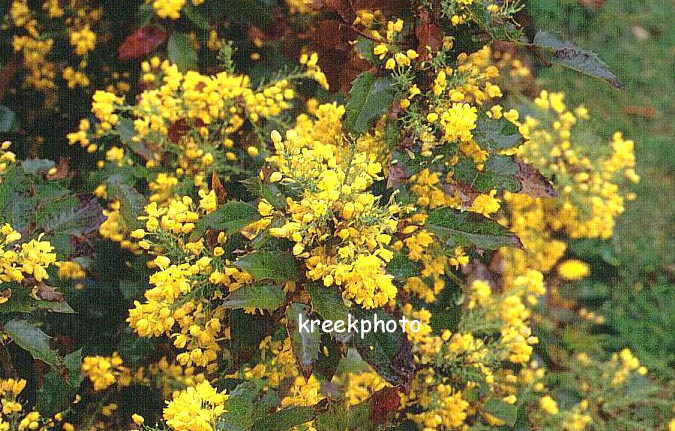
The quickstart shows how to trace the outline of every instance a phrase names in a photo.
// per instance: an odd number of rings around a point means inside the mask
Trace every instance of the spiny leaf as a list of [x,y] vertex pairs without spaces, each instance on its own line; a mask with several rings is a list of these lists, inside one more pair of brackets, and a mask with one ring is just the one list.
[[273,311],[284,305],[285,295],[281,287],[269,284],[252,284],[254,285],[242,287],[230,293],[223,303],[223,306],[228,309],[257,308]]
[[343,124],[346,130],[353,132],[359,135],[366,132],[371,126],[374,121],[386,112],[394,97],[394,92],[391,79],[387,77],[382,77],[376,78],[369,73],[365,72],[359,75],[354,81],[346,105],[346,113],[345,120]]
[[198,65],[198,55],[190,41],[189,35],[185,33],[173,33],[170,37],[167,46],[168,56],[170,61],[178,66],[178,69],[182,72],[196,69]]
[[[330,320],[334,322],[341,321],[347,321],[349,312],[349,308],[345,304],[339,293],[336,289],[325,287],[318,283],[309,283],[304,287],[310,296],[311,300],[312,311],[318,314],[323,320]],[[351,338],[351,334],[345,333],[332,332],[331,334],[338,342],[346,342]]]
[[137,218],[141,213],[145,207],[146,201],[145,197],[132,187],[126,184],[116,181],[109,186],[109,195],[119,200],[120,204],[120,215],[129,230],[131,230],[141,226],[141,224]]
[[65,364],[63,358],[58,355],[58,353],[51,349],[49,345],[49,337],[42,330],[35,326],[24,320],[15,319],[8,322],[4,325],[4,332],[11,337],[17,345],[26,350],[36,359],[40,360],[54,367],[62,376],[65,370]]
[[300,318],[304,321],[310,321],[309,313],[311,309],[307,305],[300,303],[292,303],[286,308],[287,330],[290,339],[293,352],[306,380],[311,376],[313,364],[317,359],[319,352],[319,348],[321,333],[320,331],[306,331],[300,325]]
[[218,420],[217,429],[223,431],[245,431],[250,430],[256,420],[263,418],[271,408],[277,407],[270,402],[270,398],[262,398],[261,385],[254,381],[245,381],[236,386],[236,388],[229,393],[229,397],[225,405],[227,414],[221,416]]
[[509,404],[498,398],[489,398],[484,407],[486,412],[502,420],[511,428],[516,422],[518,418],[518,409],[516,405]]
[[392,258],[387,266],[387,272],[392,275],[393,275],[396,280],[403,281],[418,274],[418,270],[414,264],[403,254],[399,252],[395,252]]
[[[371,365],[376,372],[391,384],[408,390],[415,374],[415,367],[411,343],[397,322],[397,328],[395,332],[381,331],[372,331],[368,333],[363,333],[353,338],[353,342],[364,361]],[[378,319],[386,322],[395,319],[383,310],[371,310],[367,312],[359,312],[358,319],[374,322],[376,313]]]
[[80,371],[80,367],[82,359],[82,348],[65,356],[65,365],[69,375],[69,378],[65,380],[54,371],[50,371],[44,378],[44,382],[37,392],[37,401],[36,406],[42,414],[52,415],[69,407],[70,401],[77,392],[80,385],[83,380],[83,376]]
[[294,427],[313,420],[315,416],[315,412],[313,407],[290,407],[271,414],[255,422],[251,430],[278,431],[286,431]]
[[258,251],[249,254],[240,258],[234,262],[234,265],[247,272],[257,280],[273,280],[282,283],[289,281],[297,281],[299,276],[295,260],[291,254],[286,252],[278,252]]
[[571,69],[590,76],[605,80],[610,85],[615,88],[623,88],[609,68],[594,52],[577,47],[574,43],[562,40],[560,37],[552,33],[544,31],[538,31],[533,40],[533,45],[545,54],[545,60]]
[[506,190],[513,193],[524,193],[534,197],[554,197],[556,194],[552,184],[534,167],[525,163],[513,156],[494,154],[486,160],[482,171],[478,171],[470,160],[462,159],[455,167],[455,179],[478,192],[487,193],[493,189],[500,190]]
[[194,230],[192,236],[196,238],[202,235],[208,229],[223,230],[229,233],[238,232],[247,225],[253,222],[259,218],[258,210],[253,206],[244,202],[236,201],[229,201],[217,208],[217,210],[209,214],[205,217],[198,221]]
[[513,246],[522,247],[520,240],[506,228],[494,221],[476,213],[468,212],[462,212],[446,207],[434,209],[429,215],[426,224],[428,230],[436,234],[443,240],[449,242],[451,246],[474,246],[484,249],[493,250],[505,246]]
[[328,288],[316,283],[310,283],[304,287],[310,295],[312,308],[314,312],[318,313],[323,319],[335,321],[342,320],[346,320],[349,312],[349,308],[344,303],[338,291],[333,288]]
[[0,183],[0,219],[10,224],[16,229],[24,232],[28,225],[34,218],[37,201],[34,195],[34,188],[32,182],[29,177],[21,167],[11,167],[6,170]]
[[499,150],[516,147],[522,143],[523,139],[516,126],[504,118],[496,119],[492,119],[482,115],[477,119],[476,127],[472,133],[474,141],[484,150],[491,152],[495,152]]

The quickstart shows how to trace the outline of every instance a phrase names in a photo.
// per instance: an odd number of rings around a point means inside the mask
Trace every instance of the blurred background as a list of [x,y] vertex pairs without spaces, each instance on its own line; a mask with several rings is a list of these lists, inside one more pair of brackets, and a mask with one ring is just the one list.
[[[627,344],[647,367],[667,379],[675,377],[675,244],[675,141],[673,133],[673,117],[675,113],[675,32],[673,26],[675,2],[668,0],[530,0],[526,8],[532,27],[557,31],[580,46],[595,51],[609,65],[626,89],[616,90],[598,80],[589,79],[564,68],[535,66],[538,86],[553,91],[565,91],[567,103],[572,106],[583,104],[590,110],[594,130],[601,136],[611,136],[614,130],[622,131],[626,138],[634,140],[640,183],[632,186],[637,198],[619,219],[615,237],[608,243],[588,241],[575,245],[575,252],[607,270],[581,283],[583,287],[573,293],[576,299],[599,311],[607,319],[603,332],[572,341],[589,347],[602,345],[611,349]],[[570,338],[574,338],[575,331],[568,331]]]

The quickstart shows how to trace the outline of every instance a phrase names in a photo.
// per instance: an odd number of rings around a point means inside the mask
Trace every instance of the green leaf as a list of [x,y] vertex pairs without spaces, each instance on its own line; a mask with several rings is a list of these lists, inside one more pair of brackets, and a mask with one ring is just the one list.
[[0,132],[1,134],[12,132],[18,129],[17,117],[14,111],[3,105],[0,105]]
[[36,300],[35,303],[36,307],[40,309],[57,313],[69,314],[73,314],[76,312],[72,308],[67,302],[63,301],[56,301]]
[[492,119],[484,115],[480,115],[476,123],[476,127],[472,132],[474,141],[484,150],[491,152],[495,152],[500,150],[519,146],[523,141],[522,135],[520,134],[517,126],[507,120],[503,117],[499,119]]
[[287,330],[291,343],[292,349],[297,362],[303,372],[303,376],[307,379],[311,376],[313,364],[318,357],[321,334],[321,330],[311,331],[304,330],[300,326],[300,319],[306,322],[311,320],[309,316],[310,309],[307,305],[300,303],[292,303],[286,308]]
[[49,170],[55,166],[54,161],[46,159],[28,159],[21,162],[21,165],[23,169],[27,174],[38,175],[46,174]]
[[327,411],[317,416],[316,423],[316,427],[317,431],[351,430],[368,431],[373,430],[374,426],[370,418],[370,400],[368,400],[346,409],[343,403],[332,403]]
[[498,398],[489,398],[484,407],[485,411],[502,420],[510,427],[514,426],[518,418],[518,407],[515,405],[509,404]]
[[383,429],[382,425],[386,424],[390,418],[400,405],[400,397],[396,388],[387,387],[376,392],[368,399],[356,405],[346,408],[344,404],[338,402],[330,404],[327,410],[318,414],[316,420],[316,425],[317,431],[347,430],[352,431],[373,431]]
[[138,21],[138,27],[140,28],[150,24],[154,15],[154,9],[152,4],[143,4],[139,6],[136,16]]
[[123,359],[125,364],[138,365],[147,360],[156,350],[155,344],[153,340],[148,338],[140,337],[131,331],[129,327],[127,327],[122,333],[119,342],[117,346],[117,350]]
[[371,63],[375,64],[377,59],[373,52],[374,45],[374,41],[365,37],[359,37],[354,45],[355,49],[360,55]]
[[184,7],[183,10],[188,19],[197,27],[205,31],[209,31],[211,27],[206,17],[205,17],[195,8],[191,2],[187,2]]
[[71,243],[72,237],[81,237],[96,232],[104,218],[102,214],[102,209],[95,197],[91,196],[87,199],[80,199],[74,195],[70,195],[63,198],[47,202],[38,206],[36,213],[35,228],[45,233],[59,255],[69,255],[72,247]]
[[266,310],[273,311],[277,309],[283,305],[285,301],[285,295],[281,287],[269,284],[256,284],[248,286],[242,287],[230,293],[224,301],[223,306],[228,309],[254,308],[258,308]]
[[178,66],[178,69],[182,72],[197,69],[198,63],[198,55],[191,43],[188,34],[184,33],[173,33],[169,38],[167,47],[169,60]]
[[609,68],[594,52],[577,47],[574,43],[562,40],[558,35],[544,31],[540,31],[536,33],[532,44],[543,53],[546,61],[557,64],[587,75],[604,80],[611,86],[615,88],[623,88]]
[[153,151],[146,147],[144,141],[138,141],[133,139],[136,134],[135,126],[132,119],[128,118],[121,118],[116,127],[120,137],[121,142],[130,148],[133,152],[147,161],[153,159],[154,155]]
[[392,275],[393,275],[396,280],[400,281],[404,281],[411,277],[418,275],[418,270],[414,263],[410,261],[407,256],[399,252],[395,252],[392,258],[387,266],[387,272]]
[[287,252],[279,252],[257,251],[242,257],[235,261],[234,265],[247,272],[257,280],[273,280],[282,283],[289,281],[298,281],[299,275],[296,262],[293,256]]
[[147,282],[136,280],[123,279],[119,281],[119,287],[122,294],[125,299],[131,303],[132,301],[141,299],[144,293],[148,287]]
[[335,341],[331,338],[330,334],[321,332],[321,345],[324,348],[320,350],[318,357],[313,366],[313,371],[319,376],[327,381],[331,380],[337,371],[341,358],[341,352],[340,348]]
[[198,236],[202,236],[207,229],[220,230],[224,230],[230,233],[234,232],[238,232],[247,225],[257,220],[259,217],[258,211],[254,206],[244,202],[236,201],[229,201],[217,208],[216,210],[197,222],[193,235]]
[[144,196],[137,191],[133,187],[118,181],[112,181],[108,190],[110,196],[119,200],[120,206],[120,217],[125,226],[129,231],[141,227],[141,223],[137,218],[143,211],[147,201]]
[[347,320],[349,309],[344,303],[338,290],[334,288],[326,287],[318,283],[308,283],[305,287],[306,291],[310,294],[311,300],[311,304],[313,311],[317,313],[325,320],[331,320],[334,322],[340,320]]
[[30,295],[30,289],[14,282],[6,282],[2,284],[2,290],[7,289],[11,289],[11,296],[8,301],[0,305],[0,313],[30,313],[33,309],[35,301]]
[[376,78],[368,72],[363,72],[355,79],[346,104],[346,115],[343,125],[346,130],[356,133],[358,135],[365,133],[372,125],[374,121],[386,112],[394,97],[395,93],[392,80],[387,77],[382,77]]
[[37,200],[34,194],[34,188],[31,180],[22,168],[14,166],[6,170],[0,183],[0,220],[9,223],[16,229],[23,232],[30,222],[34,219]]
[[229,397],[225,405],[226,413],[219,418],[216,429],[219,431],[245,431],[250,430],[256,420],[261,419],[266,413],[267,409],[277,407],[265,402],[265,399],[261,399],[261,387],[257,382],[251,381],[246,381],[241,383],[233,390],[229,393]]
[[65,365],[63,359],[53,350],[49,347],[49,337],[42,330],[26,321],[16,319],[8,322],[4,325],[4,330],[14,341],[18,345],[29,352],[34,358],[42,361],[50,365],[62,373]]
[[68,372],[68,377],[65,381],[59,374],[52,370],[45,375],[43,384],[37,392],[37,396],[36,407],[42,414],[51,415],[64,410],[69,406],[72,399],[78,391],[78,389],[83,379],[80,369],[82,358],[82,348],[65,356],[65,366]]
[[502,226],[494,220],[485,217],[479,214],[470,212],[463,212],[445,207],[433,210],[429,215],[426,223],[427,229],[446,241],[452,246],[468,246],[473,245],[482,249],[493,250],[505,246],[511,246],[522,247],[520,240],[506,228]]
[[315,416],[314,407],[290,407],[271,414],[261,419],[256,421],[251,429],[253,430],[276,431],[286,431],[294,427],[313,420]]

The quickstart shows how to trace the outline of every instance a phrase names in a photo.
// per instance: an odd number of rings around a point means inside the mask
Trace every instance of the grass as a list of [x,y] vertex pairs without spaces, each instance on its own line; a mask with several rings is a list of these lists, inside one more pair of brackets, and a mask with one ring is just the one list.
[[613,328],[618,334],[617,344],[628,345],[640,355],[646,363],[667,377],[673,378],[675,320],[672,307],[675,302],[675,143],[673,128],[675,113],[675,38],[671,23],[675,12],[675,2],[671,0],[608,0],[597,10],[587,9],[574,0],[530,0],[528,7],[536,28],[557,31],[580,46],[595,51],[613,70],[626,89],[616,90],[602,82],[561,68],[538,69],[538,82],[542,88],[566,92],[568,105],[584,104],[589,110],[598,134],[608,139],[616,129],[636,143],[637,170],[642,182],[632,187],[638,200],[628,203],[626,212],[619,220],[612,246],[619,262],[619,280],[611,283],[610,299],[603,307]]

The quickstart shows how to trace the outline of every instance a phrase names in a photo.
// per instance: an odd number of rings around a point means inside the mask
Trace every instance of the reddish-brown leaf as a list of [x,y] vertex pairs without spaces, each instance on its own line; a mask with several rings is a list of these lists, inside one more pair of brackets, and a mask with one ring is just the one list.
[[219,205],[225,202],[227,196],[227,192],[224,186],[220,180],[215,170],[212,174],[211,185],[212,190],[215,192],[217,199]]
[[420,24],[415,29],[415,34],[418,40],[418,44],[417,51],[420,56],[424,58],[429,54],[436,52],[442,47],[443,36],[438,26],[432,23],[431,23],[428,11],[424,10],[420,14]]
[[521,183],[521,188],[520,193],[524,193],[536,198],[541,197],[555,197],[556,193],[554,188],[550,181],[545,177],[534,167],[523,162],[518,159],[514,159],[519,169],[515,176]]
[[400,163],[393,165],[390,163],[388,170],[387,181],[386,188],[393,188],[402,183],[408,178],[404,165]]
[[392,413],[396,412],[400,406],[401,399],[397,389],[392,387],[386,387],[381,390],[374,393],[371,399],[371,413],[370,417],[374,424],[379,425],[385,424],[388,420]]
[[33,288],[33,292],[37,298],[42,300],[49,301],[55,301],[64,302],[65,298],[63,293],[56,291],[56,289],[41,282],[38,282]]
[[130,34],[119,47],[118,52],[118,58],[122,60],[127,60],[141,57],[150,53],[155,49],[166,41],[167,37],[166,31],[161,27],[157,25],[148,25],[137,30]]

